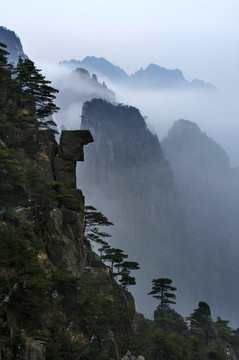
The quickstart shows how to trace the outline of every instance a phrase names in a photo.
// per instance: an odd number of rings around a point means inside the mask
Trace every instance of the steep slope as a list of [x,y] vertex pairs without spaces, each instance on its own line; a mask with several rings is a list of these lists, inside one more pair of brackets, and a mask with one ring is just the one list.
[[[162,142],[162,146],[168,159],[172,165],[176,186],[180,200],[186,209],[188,228],[202,254],[202,259],[198,260],[198,266],[201,270],[201,275],[205,280],[203,295],[219,306],[218,311],[238,323],[239,319],[235,317],[239,294],[236,284],[239,272],[238,266],[239,252],[238,246],[239,228],[239,182],[238,169],[232,169],[226,152],[211,138],[201,131],[196,124],[186,120],[178,120],[174,124],[167,136]],[[209,289],[212,290],[209,296]]]
[[7,45],[7,50],[10,54],[8,55],[8,59],[10,63],[17,63],[19,56],[23,59],[26,59],[27,57],[24,52],[22,46],[21,42],[17,35],[16,36],[15,32],[8,29],[4,27],[0,26],[0,42],[1,42]]
[[[152,315],[152,300],[146,295],[150,287],[151,280],[156,277],[164,276],[171,277],[181,293],[186,293],[190,281],[189,264],[190,243],[185,230],[181,209],[176,198],[171,170],[169,164],[165,159],[158,140],[148,129],[143,118],[137,109],[133,107],[120,105],[116,106],[101,100],[95,99],[84,104],[82,114],[82,129],[90,129],[96,141],[86,151],[86,160],[78,181],[89,201],[104,212],[115,225],[114,228],[113,239],[117,245],[126,249],[132,259],[140,263],[142,271],[137,271],[138,275],[136,288],[137,302],[140,310]],[[179,295],[178,305],[181,309],[188,304],[191,293],[182,300]]]

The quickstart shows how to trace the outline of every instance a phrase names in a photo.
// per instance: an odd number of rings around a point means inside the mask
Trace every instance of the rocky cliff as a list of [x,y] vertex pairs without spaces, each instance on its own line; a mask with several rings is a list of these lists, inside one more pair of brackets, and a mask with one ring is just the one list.
[[213,303],[217,312],[234,321],[235,326],[239,321],[236,315],[239,296],[237,289],[238,265],[239,255],[238,251],[239,221],[239,185],[238,169],[231,168],[228,155],[214,140],[201,131],[196,124],[186,120],[178,120],[174,124],[168,135],[162,142],[162,146],[168,159],[172,165],[176,187],[179,198],[186,210],[188,230],[194,239],[199,257],[195,259],[200,275],[199,281],[203,283],[202,292],[199,296]]
[[181,209],[176,197],[172,174],[169,164],[165,159],[157,137],[150,132],[137,108],[120,105],[116,106],[101,100],[95,100],[84,104],[82,114],[82,129],[90,129],[95,140],[93,144],[87,148],[85,163],[79,176],[79,181],[89,201],[104,212],[114,223],[113,240],[120,247],[126,249],[132,258],[140,263],[142,271],[137,271],[138,275],[135,294],[140,311],[144,311],[150,316],[153,312],[152,300],[146,296],[153,278],[165,276],[172,278],[179,291],[185,294],[184,300],[178,298],[179,307],[187,303],[186,296],[189,278],[190,248],[190,241],[186,233]]
[[89,130],[81,131],[63,131],[58,146],[52,129],[40,130],[36,114],[36,104],[26,94],[24,105],[20,100],[19,88],[11,77],[11,70],[4,63],[0,68],[0,101],[1,105],[0,120],[0,248],[1,255],[0,264],[0,359],[40,360],[108,358],[118,358],[127,351],[123,339],[134,334],[137,327],[134,300],[130,293],[117,283],[107,268],[92,250],[91,245],[84,237],[84,197],[81,191],[76,188],[76,162],[84,160],[83,147],[94,140]]

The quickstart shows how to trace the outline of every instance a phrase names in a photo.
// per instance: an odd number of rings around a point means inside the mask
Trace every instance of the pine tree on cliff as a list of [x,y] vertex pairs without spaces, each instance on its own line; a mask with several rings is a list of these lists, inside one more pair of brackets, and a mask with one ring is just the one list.
[[121,279],[119,281],[126,290],[130,285],[135,285],[136,283],[135,277],[131,276],[130,273],[132,270],[136,270],[140,269],[139,265],[137,262],[131,261],[125,261],[118,265],[118,266],[116,265],[120,270],[119,274],[121,275]]
[[103,231],[99,231],[99,227],[101,227],[110,226],[114,224],[108,220],[101,212],[97,211],[97,209],[92,206],[85,206],[84,211],[84,233],[85,239],[91,242],[92,241],[102,246],[99,250],[102,257],[102,254],[105,250],[108,245],[107,242],[103,239],[111,237],[111,235]]
[[[6,105],[8,101],[9,96],[9,92],[12,84],[11,73],[12,69],[12,65],[8,63],[7,55],[9,54],[6,50],[6,45],[0,42],[0,118],[3,113],[5,113],[6,107]],[[1,123],[2,123],[4,119],[2,118],[0,119]]]
[[0,42],[0,71],[1,81],[2,79],[2,75],[7,72],[8,74],[12,67],[11,64],[8,63],[7,55],[9,55],[9,51],[8,53],[7,50],[4,50],[8,47],[5,44]]
[[153,297],[159,300],[160,300],[159,308],[162,310],[167,310],[170,306],[170,304],[175,304],[176,302],[172,300],[176,299],[176,295],[172,293],[177,290],[175,287],[171,286],[172,280],[167,278],[158,278],[160,279],[156,279],[152,280],[153,285],[152,287],[152,291],[147,294],[149,295],[153,295]]
[[52,102],[57,96],[53,95],[59,91],[48,85],[52,82],[45,80],[45,76],[41,74],[39,69],[36,68],[34,62],[28,59],[23,60],[20,57],[18,63],[15,69],[16,78],[15,79],[20,88],[21,96],[20,103],[21,101],[21,107],[24,107],[24,104],[30,100],[36,104],[36,115],[39,121],[39,126],[48,128],[50,126],[54,126],[56,125],[53,120],[48,118],[50,116],[54,113],[60,109]]
[[114,274],[114,266],[116,266],[118,264],[122,264],[124,259],[129,257],[127,256],[129,255],[124,254],[123,250],[109,247],[105,250],[105,254],[103,255],[102,256],[102,260],[107,262],[110,264],[109,267],[113,275],[117,275],[118,274]]

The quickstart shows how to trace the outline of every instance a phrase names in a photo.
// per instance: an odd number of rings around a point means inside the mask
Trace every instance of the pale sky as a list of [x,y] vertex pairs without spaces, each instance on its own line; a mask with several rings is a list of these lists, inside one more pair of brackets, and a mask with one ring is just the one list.
[[239,79],[239,20],[239,0],[70,0],[66,1],[56,0],[1,0],[0,24],[16,32],[21,40],[26,54],[39,66],[43,68],[45,63],[56,63],[61,60],[74,58],[81,59],[88,55],[105,58],[124,69],[127,73],[132,73],[142,67],[146,67],[150,62],[169,68],[180,68],[188,81],[197,78],[212,83],[220,89],[232,87],[238,89]]

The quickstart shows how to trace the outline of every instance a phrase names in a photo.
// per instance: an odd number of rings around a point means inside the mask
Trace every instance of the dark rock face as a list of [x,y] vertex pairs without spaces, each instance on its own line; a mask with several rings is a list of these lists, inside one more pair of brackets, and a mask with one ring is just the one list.
[[20,39],[17,36],[14,31],[12,31],[6,28],[1,26],[0,29],[0,42],[1,42],[7,45],[7,50],[10,54],[9,53],[8,58],[9,62],[17,64],[19,56],[23,59],[29,58],[24,54]]
[[66,187],[71,189],[76,187],[76,175],[75,177],[76,161],[64,160],[60,158],[55,158],[53,164],[55,175],[56,180],[64,183]]
[[75,198],[73,202],[65,202],[63,207],[54,209],[50,214],[48,222],[42,230],[44,236],[47,240],[45,244],[42,244],[43,253],[46,253],[52,263],[57,266],[67,267],[75,275],[79,276],[82,268],[86,266],[87,260],[87,256],[84,249],[83,232],[84,202],[84,198],[81,190],[76,189],[76,161],[84,161],[84,152],[83,147],[94,140],[90,131],[63,131],[60,140],[60,144],[59,148],[53,134],[48,131],[39,131],[38,141],[37,166],[44,174],[45,178],[51,181],[55,180],[64,184],[66,187]]
[[[147,311],[150,316],[153,311],[150,297],[144,296],[149,290],[152,279],[162,276],[166,276],[173,279],[178,288],[184,289],[188,276],[185,280],[189,260],[188,251],[188,238],[185,230],[180,208],[176,198],[171,170],[169,164],[165,159],[158,140],[147,128],[144,120],[137,109],[129,106],[115,106],[101,100],[93,100],[84,104],[82,115],[82,129],[88,129],[92,132],[95,141],[93,145],[89,146],[86,153],[86,160],[82,168],[79,184],[86,195],[89,203],[98,208],[115,224],[113,231],[113,238],[117,246],[124,249],[143,268],[143,272],[137,270],[138,276],[136,288],[139,311]],[[183,261],[185,266],[181,267]]]
[[194,240],[194,249],[199,255],[194,259],[195,273],[201,274],[196,281],[201,283],[199,297],[207,299],[213,304],[217,314],[223,314],[223,318],[230,319],[236,326],[239,320],[236,316],[239,297],[237,282],[238,276],[238,262],[239,256],[237,243],[239,235],[239,179],[237,171],[231,168],[228,155],[214,140],[201,131],[196,124],[186,120],[178,120],[173,126],[168,135],[162,142],[162,146],[168,159],[171,164],[179,197],[186,210],[188,229]]

